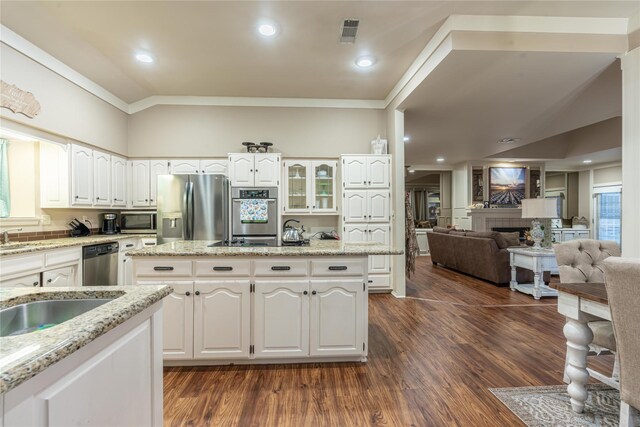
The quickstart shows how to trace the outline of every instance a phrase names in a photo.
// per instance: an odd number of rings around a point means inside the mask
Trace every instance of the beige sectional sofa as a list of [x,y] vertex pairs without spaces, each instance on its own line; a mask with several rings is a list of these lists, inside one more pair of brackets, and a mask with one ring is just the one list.
[[[520,245],[518,233],[460,231],[439,227],[435,227],[431,233],[427,233],[429,247],[433,264],[437,264],[501,285],[508,284],[511,279],[511,272],[509,256],[507,247]],[[533,282],[533,271],[517,268],[517,281],[522,283]],[[544,279],[548,281],[548,273]]]

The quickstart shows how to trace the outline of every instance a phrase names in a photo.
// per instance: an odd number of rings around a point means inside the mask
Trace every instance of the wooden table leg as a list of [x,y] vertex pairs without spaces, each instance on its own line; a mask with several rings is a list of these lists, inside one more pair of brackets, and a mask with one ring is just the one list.
[[587,356],[589,349],[588,345],[592,342],[593,336],[591,329],[587,326],[587,320],[580,316],[580,319],[567,318],[567,322],[563,329],[564,334],[567,339],[567,361],[566,374],[569,378],[570,382],[567,389],[573,411],[577,413],[582,413],[588,396],[586,388],[589,378],[589,374],[586,368],[587,362]]

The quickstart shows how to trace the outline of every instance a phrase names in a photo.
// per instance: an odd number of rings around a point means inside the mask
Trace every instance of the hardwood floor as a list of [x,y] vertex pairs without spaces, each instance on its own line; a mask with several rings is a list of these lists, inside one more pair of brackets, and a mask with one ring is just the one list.
[[[283,365],[165,368],[164,381],[165,425],[218,426],[514,426],[524,425],[490,393],[489,388],[561,384],[565,350],[565,341],[562,334],[564,319],[556,312],[556,298],[535,301],[532,297],[432,265],[428,256],[418,259],[416,275],[407,283],[407,299],[397,299],[387,294],[370,295],[369,363]],[[593,366],[603,370],[611,369],[612,357],[599,358]]]

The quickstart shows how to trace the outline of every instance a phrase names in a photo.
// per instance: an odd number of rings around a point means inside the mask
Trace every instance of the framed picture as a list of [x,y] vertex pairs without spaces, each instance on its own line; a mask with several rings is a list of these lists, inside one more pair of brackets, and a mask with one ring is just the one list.
[[521,200],[525,198],[525,182],[526,168],[522,167],[491,167],[489,173],[489,201],[491,205],[504,206],[516,206],[520,204]]

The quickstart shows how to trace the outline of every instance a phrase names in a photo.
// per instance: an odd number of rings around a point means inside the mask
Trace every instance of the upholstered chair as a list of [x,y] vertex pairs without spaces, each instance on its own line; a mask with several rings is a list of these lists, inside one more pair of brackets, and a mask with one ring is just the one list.
[[[609,257],[620,257],[620,247],[615,241],[602,241],[587,239],[578,239],[559,244],[554,247],[561,283],[604,283],[604,272],[603,261]],[[589,322],[588,325],[593,333],[593,339],[589,349],[598,354],[603,351],[616,352],[616,343],[611,322],[603,320]],[[617,355],[611,377],[588,368],[591,376],[613,387],[619,388]],[[564,381],[568,382],[565,363]]]
[[640,259],[622,258],[612,258],[604,261],[605,279],[608,299],[616,341],[617,353],[620,369],[619,375],[621,398],[620,426],[635,426],[635,421],[639,418],[640,402],[640,334],[637,329],[640,324]]

